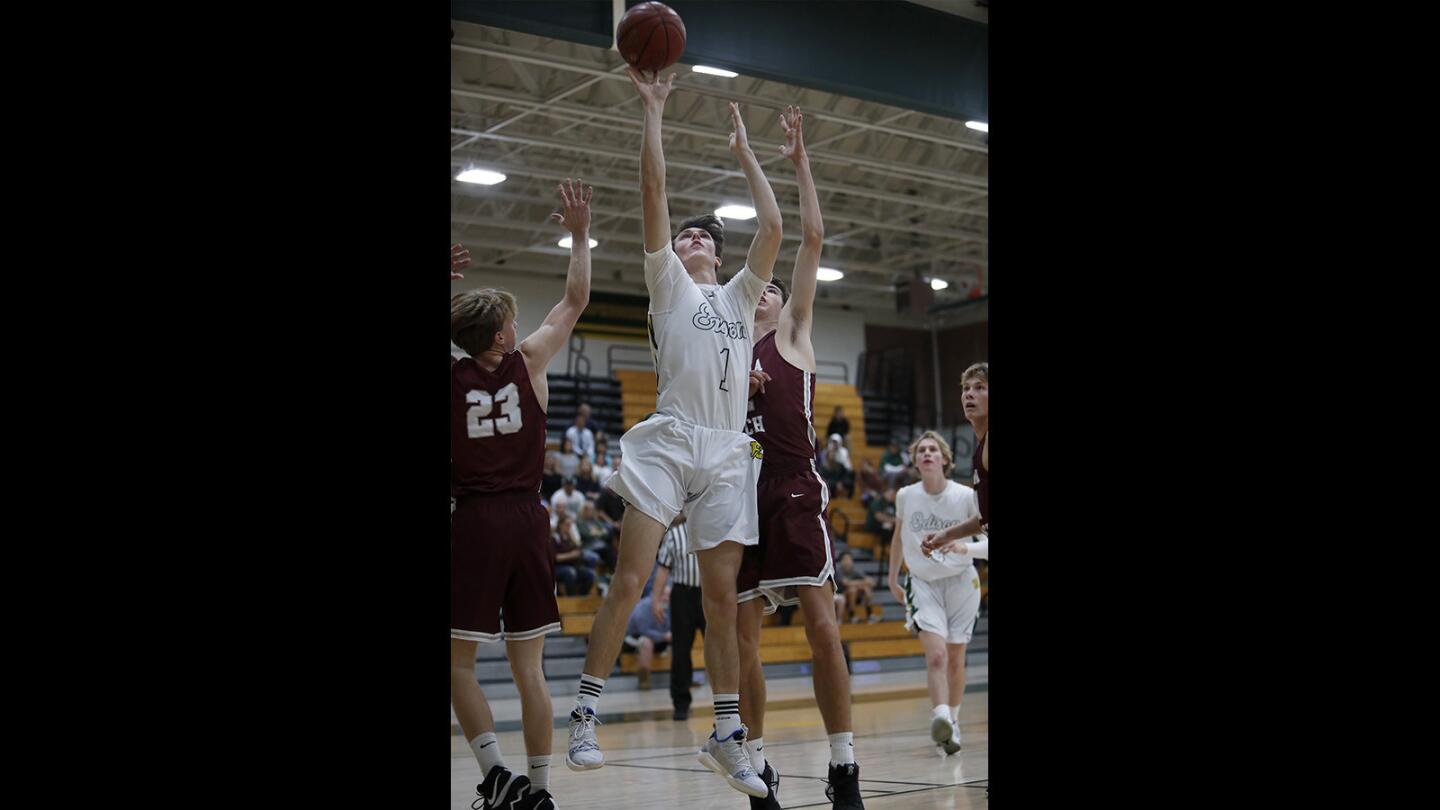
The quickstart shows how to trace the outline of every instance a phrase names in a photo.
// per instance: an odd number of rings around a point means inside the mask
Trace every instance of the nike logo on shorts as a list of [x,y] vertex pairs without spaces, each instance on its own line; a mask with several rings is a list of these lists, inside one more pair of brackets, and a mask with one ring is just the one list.
[[804,493],[798,494],[794,494],[792,493],[790,497],[795,498],[802,497]]

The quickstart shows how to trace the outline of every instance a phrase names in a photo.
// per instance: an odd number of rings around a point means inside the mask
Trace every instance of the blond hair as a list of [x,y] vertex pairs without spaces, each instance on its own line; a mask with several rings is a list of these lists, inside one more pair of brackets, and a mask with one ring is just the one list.
[[973,378],[977,378],[983,381],[988,389],[988,362],[980,362],[971,365],[963,372],[960,383],[962,388],[967,381]]
[[927,430],[918,436],[909,447],[908,451],[912,460],[911,464],[916,464],[915,459],[918,446],[923,440],[930,439],[936,442],[942,454],[944,461],[942,469],[944,475],[948,477],[954,467],[954,457],[950,446],[940,434],[933,430]]
[[470,355],[476,357],[493,346],[495,334],[503,330],[506,322],[515,317],[517,306],[515,296],[507,291],[488,288],[458,293],[452,297],[451,310],[451,340]]

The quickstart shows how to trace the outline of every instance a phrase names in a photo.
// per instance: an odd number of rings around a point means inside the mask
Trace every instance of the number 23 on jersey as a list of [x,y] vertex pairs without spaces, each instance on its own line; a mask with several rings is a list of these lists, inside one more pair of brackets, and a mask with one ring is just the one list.
[[[497,432],[501,434],[512,434],[522,429],[522,417],[517,386],[512,382],[500,389],[493,397],[487,392],[480,390],[469,391],[466,396],[466,400],[470,405],[466,412],[467,418],[467,433],[469,438],[476,439],[494,436]],[[500,405],[500,416],[496,418],[487,418],[497,404]]]

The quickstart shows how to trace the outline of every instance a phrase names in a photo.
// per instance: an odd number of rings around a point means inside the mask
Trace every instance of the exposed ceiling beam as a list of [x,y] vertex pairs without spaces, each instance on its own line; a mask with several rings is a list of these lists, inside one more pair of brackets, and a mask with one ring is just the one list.
[[[528,52],[490,44],[480,47],[452,42],[451,49],[455,51],[588,74],[605,79],[629,82],[629,77],[623,73],[617,74],[588,63],[547,54],[536,56]],[[988,147],[963,140],[916,131],[875,124],[859,119],[824,112],[814,114],[817,118],[839,122],[855,128],[887,132],[909,138],[933,142],[950,147],[988,155]],[[776,100],[750,94],[731,92],[681,79],[676,88],[724,99],[780,110],[786,105]],[[969,138],[968,131],[962,128],[956,136]]]
[[[818,151],[819,142],[806,145],[813,164],[842,164],[855,166],[893,176],[899,176],[958,191],[982,192],[988,188],[988,180],[974,175],[899,165],[843,153]],[[623,131],[639,135],[643,130],[643,122],[632,115],[621,115],[576,104],[556,104],[540,102],[510,93],[503,93],[491,90],[481,91],[462,88],[451,88],[453,95],[531,108],[529,112],[538,112],[547,107],[557,114],[582,115],[591,120],[609,121],[623,125]],[[728,143],[729,132],[671,121],[664,124],[665,132],[687,134]],[[783,142],[751,137],[749,142],[758,152],[775,153]],[[976,208],[959,208],[969,213],[988,217],[988,210]],[[484,131],[493,133],[503,124],[521,116],[516,116]],[[845,133],[826,138],[829,142],[844,137]],[[478,138],[478,134],[469,136],[468,143]]]

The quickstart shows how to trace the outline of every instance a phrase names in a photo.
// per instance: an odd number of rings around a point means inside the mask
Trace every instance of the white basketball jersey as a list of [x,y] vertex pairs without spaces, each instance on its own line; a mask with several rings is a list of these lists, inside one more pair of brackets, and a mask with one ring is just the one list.
[[670,244],[645,256],[645,276],[651,298],[648,329],[658,381],[657,412],[682,421],[705,427],[742,432],[747,411],[749,376],[753,345],[752,337],[754,312],[766,284],[746,266],[725,285],[699,285],[692,280]]
[[949,553],[938,557],[926,556],[921,544],[928,533],[941,531],[979,514],[977,499],[973,489],[953,481],[948,481],[941,495],[930,495],[923,489],[923,481],[899,489],[896,496],[897,520],[901,521],[901,536],[905,563],[913,575],[929,582],[967,572],[973,567],[969,555]]

